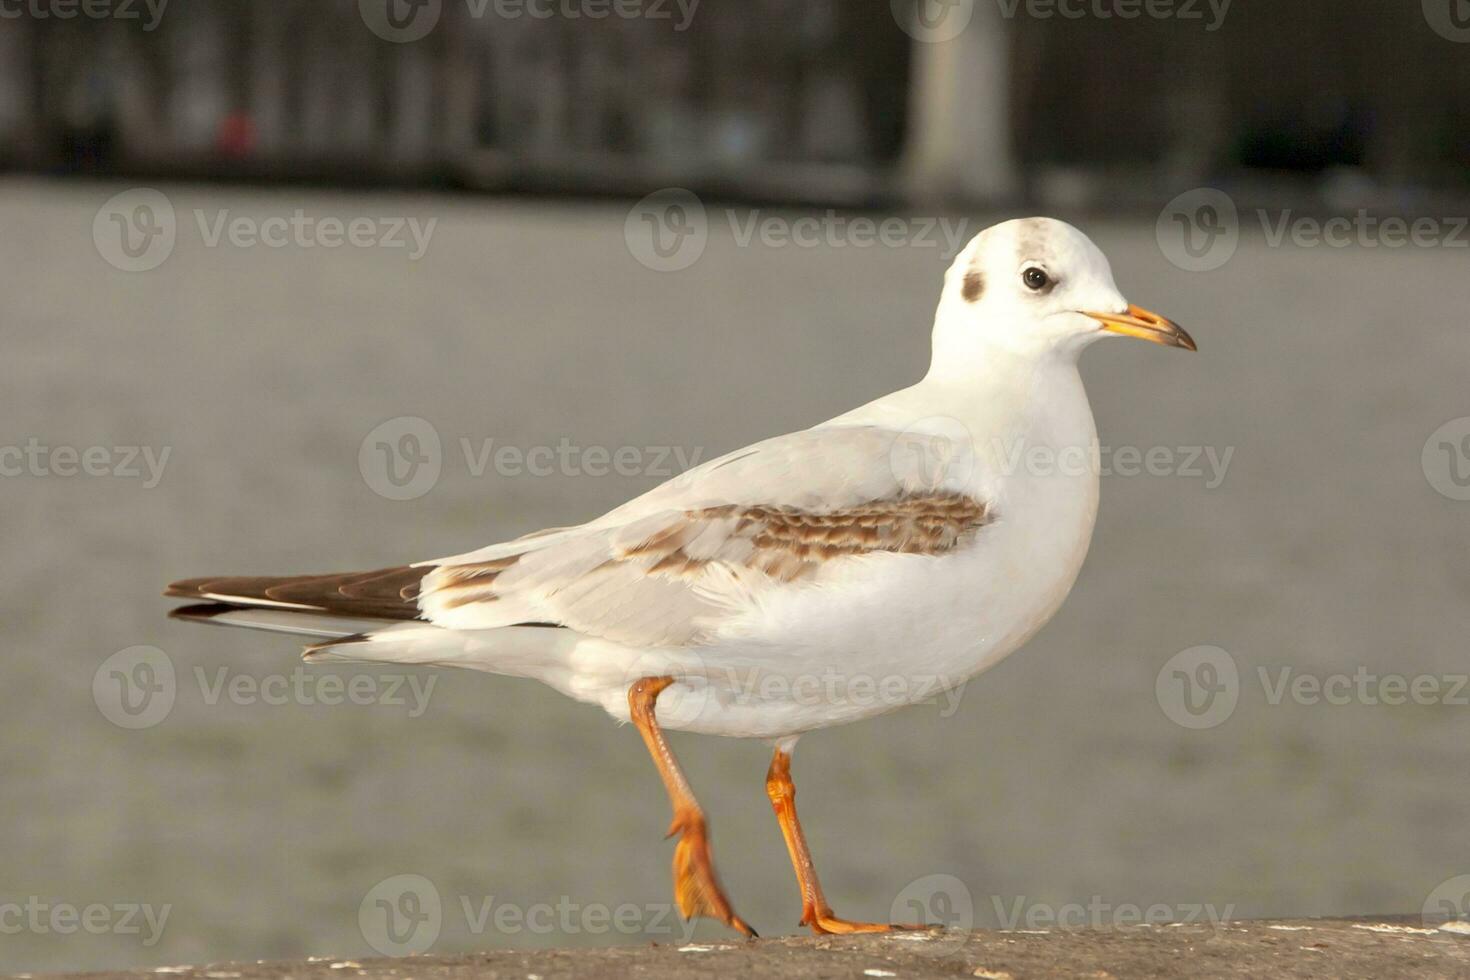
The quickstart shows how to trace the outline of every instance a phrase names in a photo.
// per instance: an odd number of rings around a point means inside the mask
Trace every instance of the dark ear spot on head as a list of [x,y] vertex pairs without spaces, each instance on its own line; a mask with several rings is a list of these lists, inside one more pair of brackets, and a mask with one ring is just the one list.
[[984,275],[978,270],[972,269],[966,272],[963,283],[962,294],[965,300],[972,303],[979,299],[984,289]]

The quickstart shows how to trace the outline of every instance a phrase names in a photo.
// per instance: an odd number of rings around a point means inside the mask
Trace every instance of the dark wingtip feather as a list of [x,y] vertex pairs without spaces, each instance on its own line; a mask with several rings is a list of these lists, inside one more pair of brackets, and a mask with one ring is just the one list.
[[309,658],[314,654],[329,648],[345,645],[367,642],[372,638],[367,633],[356,633],[307,645],[303,648],[302,657]]
[[166,597],[197,598],[202,594],[203,586],[209,582],[210,578],[196,578],[176,581],[169,584],[162,593]]
[[418,619],[419,611],[416,601],[420,581],[431,569],[411,566],[396,567],[357,572],[279,576],[214,576],[179,580],[168,585],[163,594],[167,597],[226,603],[235,606],[271,606],[349,616],[401,620]]
[[[181,606],[171,610],[168,614],[169,618],[197,622],[208,621],[225,612],[238,611],[238,607],[220,603],[197,603],[191,605]],[[168,595],[173,593],[164,593]]]

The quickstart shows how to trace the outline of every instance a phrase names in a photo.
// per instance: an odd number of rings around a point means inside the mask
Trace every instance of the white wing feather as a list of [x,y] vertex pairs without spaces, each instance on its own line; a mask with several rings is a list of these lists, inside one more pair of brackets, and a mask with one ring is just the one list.
[[553,623],[588,635],[640,647],[686,645],[707,642],[727,620],[759,603],[770,590],[815,587],[832,567],[876,551],[933,551],[951,547],[958,536],[985,523],[985,505],[945,486],[946,468],[908,464],[934,452],[933,438],[871,426],[821,427],[770,439],[706,463],[584,525],[543,532],[425,564],[438,566],[424,581],[419,607],[432,624],[457,629],[487,629],[526,623]]

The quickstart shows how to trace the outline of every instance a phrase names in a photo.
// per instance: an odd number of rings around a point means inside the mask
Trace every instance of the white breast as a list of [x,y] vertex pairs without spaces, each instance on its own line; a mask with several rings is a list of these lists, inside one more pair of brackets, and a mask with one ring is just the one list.
[[706,675],[710,689],[659,716],[668,727],[714,734],[777,737],[867,717],[948,692],[1016,650],[1052,617],[1070,590],[1088,549],[1098,503],[1094,422],[1074,369],[1044,383],[1051,393],[1038,410],[983,427],[975,423],[977,463],[968,486],[992,506],[995,520],[953,551],[938,557],[884,553],[843,561],[810,587],[780,591],[725,626],[716,642],[685,661],[685,670]]

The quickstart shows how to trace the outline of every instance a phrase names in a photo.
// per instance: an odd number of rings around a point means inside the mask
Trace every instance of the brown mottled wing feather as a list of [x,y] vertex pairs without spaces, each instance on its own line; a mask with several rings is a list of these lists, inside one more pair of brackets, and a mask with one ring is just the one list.
[[193,580],[176,584],[169,593],[186,598],[398,619],[422,618],[444,628],[477,630],[531,623],[564,626],[588,636],[644,647],[698,644],[715,638],[723,624],[783,589],[803,589],[874,555],[937,556],[958,548],[994,518],[985,501],[967,492],[974,451],[963,434],[928,428],[920,421],[899,431],[868,424],[830,425],[770,439],[703,464],[587,524],[546,531],[415,566],[341,575]]
[[170,596],[243,605],[284,605],[348,616],[404,620],[419,619],[417,600],[421,581],[432,567],[399,566],[377,570],[316,575],[205,577],[171,583],[164,594]]
[[538,616],[589,634],[621,642],[655,645],[701,643],[722,606],[719,591],[740,592],[812,580],[837,560],[881,553],[939,556],[990,521],[986,504],[965,494],[930,490],[833,510],[812,510],[789,506],[716,506],[652,515],[578,548],[571,543],[557,549],[441,567],[423,583],[425,607],[432,621],[467,627],[496,624],[496,617]]

